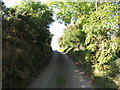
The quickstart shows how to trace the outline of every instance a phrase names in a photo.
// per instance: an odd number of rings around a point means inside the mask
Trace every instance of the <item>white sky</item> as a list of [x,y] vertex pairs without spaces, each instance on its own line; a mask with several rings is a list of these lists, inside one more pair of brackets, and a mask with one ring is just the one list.
[[58,38],[62,36],[63,34],[64,29],[63,31],[64,27],[65,29],[65,25],[61,24],[56,21],[56,22],[53,23],[50,27],[50,32],[55,35],[53,36],[52,40],[52,44],[51,45],[53,50],[57,50],[59,47],[58,42]]
[[[55,35],[53,36],[51,45],[53,50],[55,50],[59,49],[58,42],[58,38],[62,36],[63,34],[63,29],[66,27],[64,25],[59,23],[56,21],[53,23],[52,24],[50,27],[50,32]],[[21,0],[2,0],[5,4],[8,8],[9,7],[20,3]],[[42,2],[48,1],[46,0],[39,0]]]

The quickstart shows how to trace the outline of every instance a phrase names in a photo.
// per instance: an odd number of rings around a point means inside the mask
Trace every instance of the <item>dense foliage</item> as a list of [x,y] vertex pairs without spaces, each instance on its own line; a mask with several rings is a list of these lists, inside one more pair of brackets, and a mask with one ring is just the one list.
[[[57,13],[57,17],[60,22],[63,21],[65,25],[67,25],[66,29],[64,30],[64,34],[59,40],[59,44],[61,48],[64,48],[64,52],[68,52],[68,53],[72,51],[73,52],[80,51],[80,53],[82,53],[84,52],[84,54],[79,54],[77,53],[75,57],[76,57],[77,61],[75,61],[80,63],[80,64],[85,66],[89,68],[91,67],[93,71],[92,72],[94,76],[98,76],[102,77],[102,76],[106,77],[110,79],[115,78],[113,79],[117,78],[118,82],[115,83],[119,84],[119,82],[118,77],[120,80],[119,72],[119,68],[120,68],[118,63],[120,59],[120,30],[118,26],[118,4],[120,3],[114,2],[100,2],[102,3],[88,2],[55,2],[53,5],[53,7],[55,7],[60,11]],[[83,56],[84,55],[83,59],[79,57]],[[73,54],[74,53],[70,54],[72,56]]]
[[[65,23],[66,27],[64,31],[64,35],[59,39],[59,43],[60,47],[64,49],[64,52],[68,53],[73,59],[78,64],[85,67],[85,68],[92,76],[95,80],[99,78],[99,82],[105,82],[102,77],[107,80],[114,80],[115,83],[118,84],[120,83],[120,70],[119,72],[120,66],[120,32],[118,18],[118,10],[119,12],[118,5],[120,3],[114,2],[97,2],[99,3],[91,2],[55,2],[51,2],[47,3],[49,7],[45,4],[41,4],[41,2],[37,1],[22,1],[21,4],[7,9],[3,2],[2,6],[3,10],[2,14],[2,18],[3,24],[2,23],[3,31],[3,69],[3,87],[26,87],[26,83],[28,83],[32,76],[36,75],[36,71],[41,71],[46,64],[47,64],[50,59],[52,55],[52,50],[50,45],[52,36],[49,31],[49,26],[54,20],[52,19],[53,15],[53,8],[57,8],[57,18],[60,23]],[[106,87],[113,87],[115,86],[110,84],[109,86],[103,86]]]
[[53,13],[51,9],[44,4],[41,4],[41,2],[36,1],[22,1],[20,5],[17,5],[13,7],[9,8],[7,8],[4,4],[3,2],[2,7],[3,8],[2,17],[3,21],[2,19],[3,25],[2,23],[3,31],[3,66],[2,64],[3,70],[3,87],[25,87],[28,83],[31,78],[32,77],[41,71],[49,61],[52,55],[52,50],[50,45],[52,36],[49,31],[49,26],[53,21],[52,16],[53,16],[52,12]]

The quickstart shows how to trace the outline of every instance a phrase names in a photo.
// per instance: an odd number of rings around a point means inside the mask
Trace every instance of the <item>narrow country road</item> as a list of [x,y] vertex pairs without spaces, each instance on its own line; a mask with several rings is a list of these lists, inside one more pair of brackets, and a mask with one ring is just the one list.
[[95,88],[94,85],[91,84],[91,82],[88,77],[83,74],[82,70],[78,69],[77,68],[72,61],[66,54],[55,51],[54,50],[54,54],[51,61],[42,73],[27,87],[30,88]]

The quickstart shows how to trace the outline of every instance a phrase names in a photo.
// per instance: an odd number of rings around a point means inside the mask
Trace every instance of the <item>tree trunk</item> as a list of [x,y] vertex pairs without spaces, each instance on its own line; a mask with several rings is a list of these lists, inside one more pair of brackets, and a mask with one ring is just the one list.
[[97,1],[97,0],[95,2],[95,7],[97,12],[97,8],[98,6],[97,3],[98,5]]

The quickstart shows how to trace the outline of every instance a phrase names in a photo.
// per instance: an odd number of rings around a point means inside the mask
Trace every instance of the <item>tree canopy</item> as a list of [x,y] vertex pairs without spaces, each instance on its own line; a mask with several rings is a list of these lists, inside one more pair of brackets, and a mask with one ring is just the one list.
[[[10,8],[8,8],[3,5],[3,23],[6,23],[4,24],[3,25],[3,36],[7,37],[9,36],[10,38],[10,35],[8,35],[9,32],[13,34],[15,36],[17,36],[23,39],[27,38],[27,40],[29,43],[33,43],[33,42],[39,45],[41,45],[47,42],[50,44],[49,40],[51,37],[50,33],[48,29],[50,24],[55,20],[52,19],[53,13],[52,15],[52,10],[49,9],[47,5],[43,4],[41,4],[41,2],[30,1],[26,2],[28,1],[23,1],[22,0],[21,5],[17,5]],[[10,25],[6,26],[6,24],[9,24],[10,22]]]
[[120,58],[120,36],[120,32],[118,18],[119,15],[118,10],[118,4],[120,3],[114,2],[99,2],[97,3],[97,7],[95,7],[96,3],[94,2],[57,2],[52,6],[55,6],[59,11],[57,14],[57,19],[63,22],[67,26],[64,31],[64,35],[60,38],[59,39],[59,44],[61,48],[63,48],[68,51],[69,51],[71,47],[71,50],[75,51],[76,49],[85,51],[85,56],[84,60],[79,60],[79,62],[83,64],[90,65],[96,69],[101,70],[105,71],[110,73],[106,75],[110,75],[118,71],[118,69],[117,67],[115,71],[114,68],[116,67],[115,63],[118,58]]
[[3,42],[2,40],[3,48],[3,55],[2,59],[3,59],[2,67],[3,71],[2,75],[3,81],[2,87],[5,88],[15,88],[17,87],[22,88],[26,87],[26,86],[33,76],[42,70],[47,64],[50,60],[52,56],[52,49],[50,45],[51,44],[51,40],[53,35],[49,32],[49,27],[52,22],[54,22],[53,17],[53,11],[45,4],[40,3],[42,2],[36,1],[31,0],[29,1],[22,1],[20,5],[16,5],[9,8],[4,5],[4,3],[2,3],[2,9],[3,7],[2,16],[2,36]]

